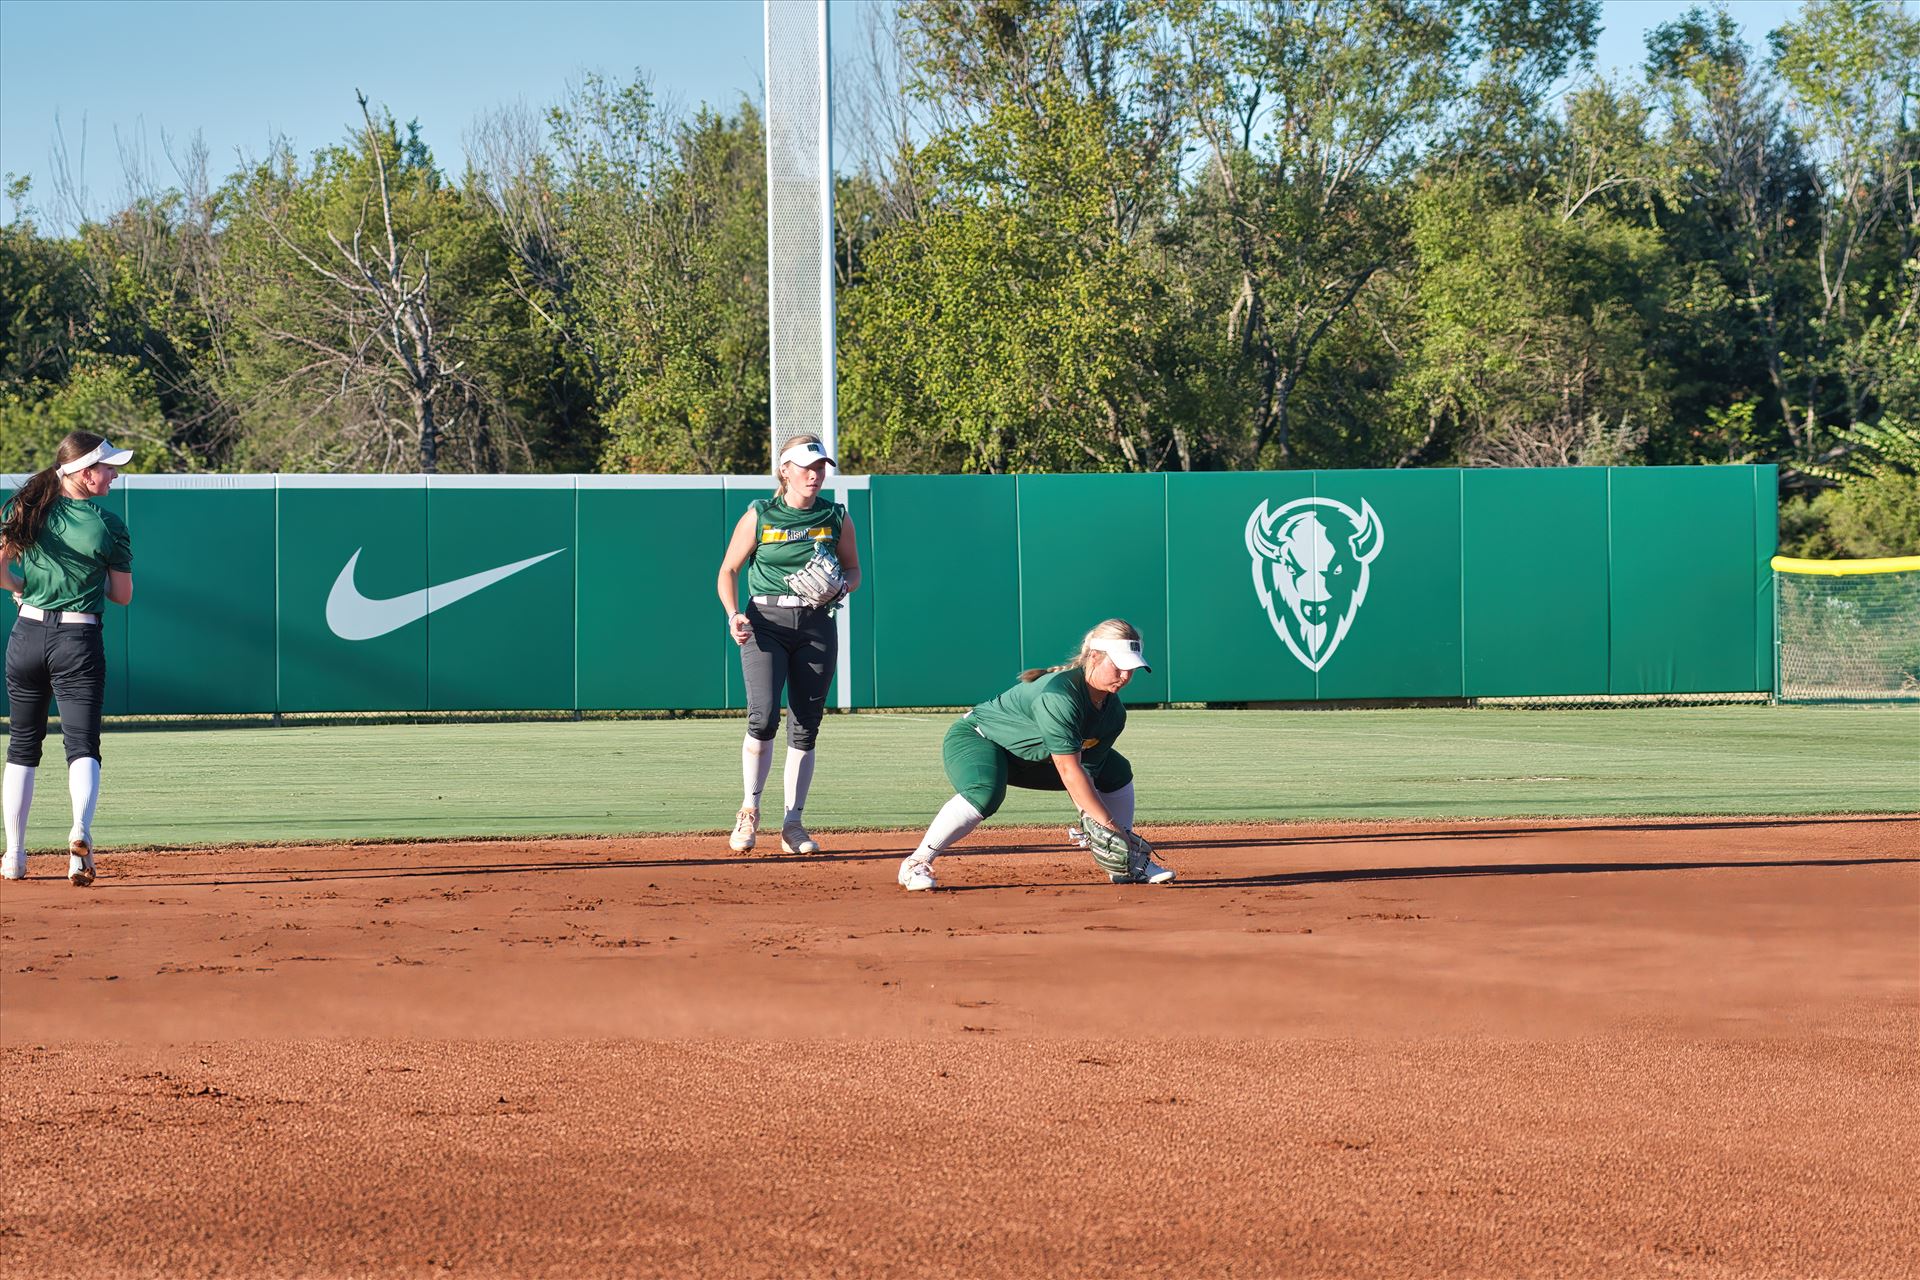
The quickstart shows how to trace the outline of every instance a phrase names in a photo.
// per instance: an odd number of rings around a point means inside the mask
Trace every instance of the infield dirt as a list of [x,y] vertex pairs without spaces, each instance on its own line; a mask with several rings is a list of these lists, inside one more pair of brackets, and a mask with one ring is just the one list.
[[822,858],[729,854],[721,836],[102,854],[95,888],[71,889],[53,857],[0,890],[0,1272],[10,1276],[1201,1276],[1887,1276],[1920,1274],[1920,818],[1861,817],[1154,829],[1176,885],[1108,887],[1056,831],[989,829],[940,862],[941,892],[906,895],[893,874],[917,834],[824,835]]

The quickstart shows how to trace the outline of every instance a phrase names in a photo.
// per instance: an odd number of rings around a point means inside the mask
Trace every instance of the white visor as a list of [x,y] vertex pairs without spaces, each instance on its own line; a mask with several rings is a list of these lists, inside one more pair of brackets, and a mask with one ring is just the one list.
[[1106,653],[1119,670],[1152,669],[1142,654],[1142,641],[1116,638],[1096,638],[1088,642],[1088,648]]
[[825,453],[818,442],[808,441],[790,446],[780,454],[778,461],[781,465],[789,463],[804,467],[823,462],[837,467],[837,462]]
[[88,453],[58,467],[58,474],[63,475],[73,474],[99,464],[120,467],[132,459],[134,453],[130,450],[117,448],[107,441],[103,441],[100,445]]

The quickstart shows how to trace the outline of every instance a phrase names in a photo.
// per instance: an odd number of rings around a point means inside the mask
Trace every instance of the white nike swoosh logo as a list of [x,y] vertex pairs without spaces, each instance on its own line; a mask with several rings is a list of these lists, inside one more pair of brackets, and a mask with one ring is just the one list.
[[349,641],[368,640],[393,632],[561,552],[564,548],[387,599],[374,600],[360,593],[354,583],[354,572],[363,547],[353,553],[334,582],[326,606],[326,620],[334,635]]

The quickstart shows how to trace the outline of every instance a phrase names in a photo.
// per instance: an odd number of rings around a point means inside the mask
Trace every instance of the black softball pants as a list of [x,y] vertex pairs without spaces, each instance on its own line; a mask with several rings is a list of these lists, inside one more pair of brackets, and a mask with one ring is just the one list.
[[40,764],[52,698],[58,698],[62,733],[68,764],[85,757],[100,758],[101,718],[107,671],[101,625],[16,618],[6,648],[5,669],[10,718],[7,762],[35,768]]
[[772,606],[749,602],[746,611],[754,634],[741,647],[742,672],[748,700],[748,735],[769,742],[778,730],[783,690],[788,704],[788,743],[794,749],[805,751],[814,749],[829,687],[837,666],[838,632],[832,613],[826,608]]

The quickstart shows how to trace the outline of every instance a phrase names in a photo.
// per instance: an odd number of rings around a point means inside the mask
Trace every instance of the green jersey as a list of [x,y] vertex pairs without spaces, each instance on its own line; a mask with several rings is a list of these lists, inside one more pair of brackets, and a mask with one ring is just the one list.
[[807,510],[796,509],[777,496],[754,501],[752,508],[756,519],[756,539],[748,565],[747,588],[750,596],[772,596],[791,593],[785,577],[805,566],[820,547],[835,555],[845,515],[844,506],[818,499]]
[[1022,683],[971,710],[968,721],[986,738],[1025,760],[1042,761],[1055,754],[1081,753],[1083,766],[1097,775],[1123,729],[1127,714],[1118,694],[1108,694],[1104,705],[1095,707],[1085,682],[1085,672],[1078,668],[1070,668]]
[[107,571],[130,571],[132,563],[129,532],[122,518],[90,501],[61,497],[54,500],[33,546],[18,559],[16,573],[24,581],[23,602],[50,611],[102,613],[106,604]]

